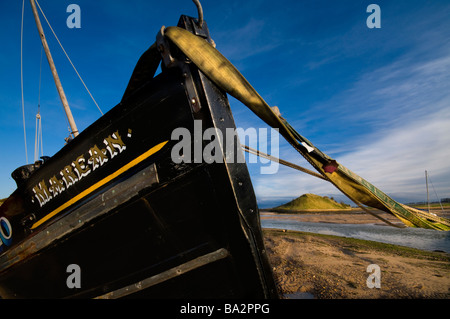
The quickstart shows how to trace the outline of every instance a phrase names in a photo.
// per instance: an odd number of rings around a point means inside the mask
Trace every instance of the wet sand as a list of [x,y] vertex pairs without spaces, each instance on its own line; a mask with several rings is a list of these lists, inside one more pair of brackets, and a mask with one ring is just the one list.
[[[269,229],[264,229],[264,239],[269,259],[276,279],[280,294],[288,298],[345,299],[374,299],[401,298],[450,299],[450,254],[441,252],[430,252],[400,246],[335,236]],[[377,264],[381,269],[380,288],[368,288],[367,280],[371,273],[367,272],[367,267],[371,264]]]
[[[290,214],[286,213],[261,212],[261,219],[269,219],[273,218],[280,219],[293,219],[304,222],[326,223],[359,224],[374,224],[387,225],[384,221],[367,213],[357,210],[350,211],[329,211],[325,212],[321,211],[307,211],[299,213]],[[402,223],[395,217],[390,214],[380,211],[375,211],[374,209],[373,213],[387,220],[392,223],[401,225]]]
[[[382,220],[385,219],[394,224],[399,225],[403,225],[403,223],[396,217],[388,213],[375,209],[370,210],[374,216],[359,209],[354,208],[347,210],[334,210],[330,211],[316,210],[310,210],[293,213],[281,213],[268,210],[261,210],[261,219],[267,219],[274,218],[281,219],[285,218],[294,219],[304,222],[329,223],[356,224],[367,224],[388,225]],[[439,210],[432,210],[431,212],[436,214],[441,217],[450,218],[450,210],[447,209],[443,211]],[[382,217],[382,219],[376,217],[377,216]]]

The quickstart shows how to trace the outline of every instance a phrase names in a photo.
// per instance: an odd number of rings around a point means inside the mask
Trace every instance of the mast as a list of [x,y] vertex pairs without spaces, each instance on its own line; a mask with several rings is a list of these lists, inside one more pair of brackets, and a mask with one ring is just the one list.
[[427,170],[425,170],[426,183],[427,197],[427,201],[428,213],[430,213],[430,208],[429,197],[428,182],[428,177]]
[[41,40],[43,47],[47,57],[48,62],[50,66],[55,83],[58,92],[66,114],[71,129],[71,133],[75,138],[79,134],[65,94],[61,83],[49,48],[45,37],[44,32],[42,27],[34,0],[30,0],[31,6]]

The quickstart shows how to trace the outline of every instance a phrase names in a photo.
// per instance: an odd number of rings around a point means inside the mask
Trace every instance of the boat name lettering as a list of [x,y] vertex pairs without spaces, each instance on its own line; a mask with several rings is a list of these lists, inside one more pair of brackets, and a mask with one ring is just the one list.
[[[126,146],[118,132],[118,130],[104,139],[103,143],[107,146],[103,149],[94,144],[88,151],[89,156],[81,155],[74,160],[59,171],[59,175],[57,174],[47,180],[43,180],[40,182],[32,189],[34,194],[32,201],[34,204],[34,199],[37,199],[41,207],[43,206],[56,196],[60,194],[85,177],[112,159],[119,154],[126,150]],[[128,133],[127,137],[131,137],[131,130],[128,130]]]

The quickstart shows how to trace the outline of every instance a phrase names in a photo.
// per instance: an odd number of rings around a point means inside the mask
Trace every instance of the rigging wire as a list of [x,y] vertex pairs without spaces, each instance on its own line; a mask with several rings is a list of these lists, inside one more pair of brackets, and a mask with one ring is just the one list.
[[67,58],[80,80],[90,96],[94,103],[97,107],[101,114],[103,115],[103,113],[96,101],[84,82],[76,68],[69,57],[66,51],[62,45],[60,41],[50,24],[37,0],[34,1],[37,5],[44,18],[53,34]]
[[432,182],[430,176],[429,172],[428,174],[428,179],[432,187],[437,199],[438,200],[442,211],[444,210],[440,199],[439,198]]
[[42,66],[43,52],[43,48],[41,45],[41,49],[40,64],[39,81],[38,99],[38,109],[40,106],[41,91],[41,87],[42,71]]
[[[249,153],[255,154],[255,155],[269,159],[269,160],[278,162],[286,166],[290,167],[308,174],[315,177],[328,181],[328,180],[321,175],[300,166],[264,153],[257,150],[249,147],[245,145],[242,145],[243,150]],[[405,228],[405,226],[395,224],[375,213],[370,210],[366,207],[360,202],[349,194],[345,194],[348,198],[354,202],[358,207],[367,213],[381,220],[387,224],[397,228]]]
[[[42,133],[41,116],[39,112],[36,115],[36,122],[35,141],[35,161],[36,163],[39,159],[39,149],[42,148]],[[42,150],[42,154],[43,156],[43,152]]]
[[36,121],[35,142],[35,152],[34,159],[35,157],[35,162],[39,160],[39,149],[41,149],[41,156],[44,156],[43,148],[42,127],[40,111],[40,103],[41,89],[42,69],[43,47],[41,46],[40,68],[39,77],[38,101],[38,111],[36,115]]
[[26,164],[28,164],[28,154],[27,149],[26,130],[25,113],[24,100],[24,96],[23,75],[23,34],[24,14],[25,0],[23,0],[22,7],[21,29],[21,46],[20,53],[21,73],[21,92],[22,112],[23,122],[24,136],[25,150],[26,160]]

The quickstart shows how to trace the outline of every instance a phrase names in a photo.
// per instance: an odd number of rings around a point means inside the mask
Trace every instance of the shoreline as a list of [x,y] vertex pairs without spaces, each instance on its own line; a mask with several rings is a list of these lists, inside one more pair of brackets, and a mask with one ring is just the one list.
[[[346,211],[304,211],[300,213],[280,213],[269,211],[271,212],[260,212],[260,219],[290,219],[303,222],[324,223],[349,224],[372,224],[387,225],[384,221],[361,210],[355,210],[350,212]],[[375,214],[392,223],[402,225],[402,223],[399,219],[392,215],[378,210]]]
[[[293,212],[279,212],[272,210],[260,210],[260,219],[294,219],[303,222],[326,223],[351,224],[368,224],[387,225],[384,221],[358,208],[353,208],[350,210],[305,210]],[[394,224],[403,225],[403,223],[396,217],[386,212],[375,209],[369,210],[374,214]],[[443,217],[450,218],[450,211],[447,210],[443,212],[439,211],[437,215]]]
[[[292,298],[341,299],[370,299],[401,298],[446,299],[450,298],[450,254],[442,252],[434,252],[421,250],[408,247],[350,238],[286,230],[270,229],[263,229],[264,240],[267,252],[279,290],[281,296]],[[381,272],[381,288],[368,289],[366,281],[369,275],[366,268],[373,263],[379,265]]]

